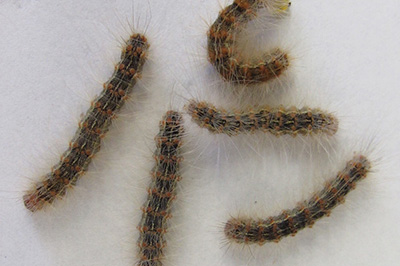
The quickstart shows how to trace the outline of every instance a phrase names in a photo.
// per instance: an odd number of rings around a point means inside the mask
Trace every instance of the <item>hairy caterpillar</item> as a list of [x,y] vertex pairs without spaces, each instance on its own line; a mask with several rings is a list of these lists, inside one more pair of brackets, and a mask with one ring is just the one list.
[[323,112],[318,109],[313,109],[307,108],[297,109],[293,107],[288,109],[281,107],[276,108],[262,107],[255,110],[243,111],[235,113],[226,111],[222,109],[218,109],[214,106],[208,103],[191,100],[186,107],[188,113],[192,116],[192,120],[201,127],[206,128],[211,132],[216,133],[223,133],[229,135],[235,135],[239,133],[246,132],[252,133],[257,130],[271,133],[277,136],[287,134],[295,137],[297,134],[306,135],[321,133],[325,133],[329,135],[335,134],[338,128],[338,120],[333,115]]
[[245,84],[265,82],[276,77],[280,76],[283,71],[288,68],[289,64],[288,55],[278,48],[263,55],[258,61],[252,60],[249,62],[242,59],[239,55],[235,45],[236,41],[235,36],[241,29],[244,23],[254,18],[259,9],[265,7],[269,7],[273,10],[272,12],[277,13],[285,11],[290,5],[289,0],[234,0],[234,2],[221,11],[217,19],[211,26],[207,33],[208,41],[208,52],[209,60],[224,79],[228,81],[241,84]]
[[39,182],[23,196],[23,201],[27,209],[33,212],[42,209],[46,203],[51,203],[57,198],[64,196],[68,188],[75,185],[80,177],[84,174],[94,155],[100,150],[101,140],[107,132],[113,120],[128,98],[128,96],[140,75],[143,65],[146,60],[146,52],[149,47],[146,37],[140,34],[134,34],[127,40],[122,52],[120,62],[115,66],[115,70],[112,77],[103,85],[104,88],[102,92],[92,103],[90,108],[80,122],[77,130],[69,145],[69,147],[63,154],[59,162],[53,166],[51,172],[44,177],[44,181]]
[[142,209],[143,213],[141,221],[138,227],[140,234],[138,242],[140,259],[137,265],[145,266],[156,265],[162,265],[163,249],[167,243],[163,238],[167,230],[167,222],[170,217],[171,204],[176,196],[175,191],[177,183],[181,179],[179,163],[184,159],[180,155],[181,139],[184,131],[182,123],[182,115],[178,112],[172,111],[168,111],[160,123],[160,130],[155,139],[157,147],[154,156],[156,163],[152,171],[152,181],[148,191],[148,198]]
[[356,186],[356,183],[367,176],[371,169],[371,165],[367,158],[362,155],[356,155],[353,159],[347,162],[346,167],[337,174],[336,178],[327,183],[323,190],[316,194],[309,200],[299,204],[299,206],[291,210],[284,211],[279,215],[260,220],[246,219],[231,219],[226,223],[224,231],[227,238],[233,240],[238,243],[250,244],[255,243],[262,245],[267,242],[278,242],[283,237],[290,235],[294,236],[298,231],[306,227],[310,227],[319,219],[330,214],[331,210],[344,201],[345,196]]

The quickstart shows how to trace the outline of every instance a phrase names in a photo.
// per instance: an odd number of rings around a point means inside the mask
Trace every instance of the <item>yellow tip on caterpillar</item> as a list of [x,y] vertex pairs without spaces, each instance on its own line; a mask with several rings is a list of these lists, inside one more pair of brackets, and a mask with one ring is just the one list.
[[289,0],[277,0],[273,5],[275,13],[276,11],[279,14],[288,10],[291,5],[291,1]]

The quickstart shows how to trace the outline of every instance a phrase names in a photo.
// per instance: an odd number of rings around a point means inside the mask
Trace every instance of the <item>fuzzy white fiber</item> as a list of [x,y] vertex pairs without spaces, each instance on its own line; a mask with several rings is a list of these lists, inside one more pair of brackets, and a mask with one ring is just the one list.
[[[262,13],[240,36],[251,41],[240,43],[244,49],[261,52],[279,45],[289,53],[292,64],[286,73],[268,85],[233,88],[222,81],[207,59],[206,32],[222,7],[230,3],[216,0],[188,1],[143,0],[87,1],[15,0],[0,2],[0,228],[0,265],[76,266],[81,265],[135,265],[137,251],[138,226],[154,161],[152,157],[159,121],[168,109],[182,110],[188,99],[206,100],[217,106],[229,109],[240,109],[262,104],[318,108],[334,113],[339,119],[339,130],[334,137],[277,137],[260,132],[235,136],[214,135],[194,124],[188,115],[184,115],[186,131],[184,138],[182,173],[166,238],[165,265],[204,265],[217,266],[266,265],[398,265],[400,258],[400,198],[399,163],[400,45],[398,35],[400,2],[396,0],[317,1],[313,0],[293,1],[288,16],[273,21],[263,17]],[[33,213],[24,208],[22,194],[51,169],[67,146],[81,116],[113,72],[113,64],[118,62],[122,42],[134,29],[147,34],[151,47],[141,80],[119,117],[113,124],[87,173],[65,197],[44,210]],[[350,192],[345,203],[334,209],[329,217],[322,218],[315,225],[277,243],[246,246],[227,241],[223,233],[224,223],[231,217],[267,218],[292,208],[322,188],[325,181],[335,176],[353,156],[354,152],[363,154],[371,160],[373,171]]]

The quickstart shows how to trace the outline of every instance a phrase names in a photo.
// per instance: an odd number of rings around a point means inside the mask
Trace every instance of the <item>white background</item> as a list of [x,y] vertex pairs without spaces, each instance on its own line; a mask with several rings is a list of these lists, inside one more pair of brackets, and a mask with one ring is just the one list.
[[[285,137],[276,138],[262,133],[233,137],[212,135],[196,126],[185,116],[186,130],[182,176],[168,234],[165,265],[397,265],[400,259],[400,209],[399,152],[400,54],[399,30],[400,20],[400,2],[396,0],[344,1],[294,0],[288,18],[273,23],[281,25],[269,41],[267,30],[252,38],[267,43],[257,49],[265,50],[276,44],[288,50],[293,63],[289,72],[269,87],[280,88],[284,93],[273,91],[266,95],[266,85],[257,88],[227,89],[207,61],[205,48],[207,27],[216,17],[223,3],[213,0],[189,1],[182,0],[168,1],[49,1],[1,1],[0,13],[0,265],[133,265],[136,259],[137,226],[141,215],[140,207],[144,202],[152,164],[153,138],[157,133],[158,122],[168,108],[181,110],[186,100],[193,97],[227,107],[259,104],[309,106],[331,111],[339,117],[340,127],[336,136],[331,138]],[[33,214],[25,209],[21,200],[23,193],[55,164],[73,135],[80,117],[111,74],[120,54],[121,41],[129,36],[132,24],[140,31],[145,30],[152,45],[141,82],[119,118],[115,122],[88,172],[65,198],[45,210]],[[372,162],[374,171],[349,194],[345,204],[336,208],[329,218],[323,218],[311,229],[306,229],[280,242],[250,247],[233,244],[224,239],[223,224],[229,217],[246,216],[267,218],[308,198],[351,159],[354,151],[364,153]],[[267,29],[268,21],[260,19],[252,26],[262,25]]]

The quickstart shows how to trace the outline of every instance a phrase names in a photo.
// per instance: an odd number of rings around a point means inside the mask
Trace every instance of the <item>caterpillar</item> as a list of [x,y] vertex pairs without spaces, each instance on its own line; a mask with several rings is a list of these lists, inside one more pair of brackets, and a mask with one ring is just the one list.
[[180,173],[180,163],[183,159],[180,155],[180,148],[182,144],[182,136],[184,132],[182,124],[182,115],[178,112],[172,111],[168,111],[165,115],[160,123],[160,129],[158,135],[154,138],[157,146],[154,156],[156,163],[152,171],[152,181],[148,191],[148,197],[146,202],[142,208],[143,214],[139,226],[137,227],[140,232],[140,236],[138,240],[139,254],[139,261],[136,265],[145,266],[149,266],[162,265],[163,253],[163,248],[167,245],[164,236],[167,230],[167,222],[170,217],[171,204],[176,196],[175,190],[178,182],[181,178]]
[[347,163],[344,169],[340,171],[334,179],[327,183],[323,190],[317,193],[309,200],[299,204],[299,206],[291,210],[283,211],[280,215],[258,220],[248,219],[231,219],[226,223],[224,231],[226,237],[238,243],[250,244],[257,243],[261,246],[267,242],[279,242],[281,238],[291,235],[296,235],[298,231],[307,227],[312,227],[316,220],[329,215],[332,209],[344,202],[345,196],[356,187],[356,183],[367,176],[371,169],[371,164],[365,156],[361,155],[356,155]]
[[192,99],[186,107],[187,112],[191,115],[193,121],[201,127],[206,128],[213,133],[223,133],[231,136],[244,132],[252,133],[258,130],[271,133],[276,136],[287,135],[296,136],[297,134],[306,135],[321,133],[325,133],[329,135],[335,134],[338,128],[338,119],[331,114],[326,113],[318,109],[313,109],[305,107],[301,109],[293,107],[286,109],[282,107],[271,108],[266,106],[253,110],[236,112],[228,112],[222,109],[218,109],[214,106],[206,102],[198,102]]
[[27,209],[34,212],[43,208],[46,204],[51,203],[56,199],[60,198],[66,194],[67,189],[75,185],[80,177],[85,173],[93,157],[100,149],[102,139],[108,131],[113,120],[126,101],[140,75],[143,65],[146,60],[146,51],[150,48],[145,36],[141,34],[134,34],[130,36],[122,50],[121,59],[115,67],[115,70],[112,76],[103,86],[103,90],[99,96],[91,103],[91,106],[80,122],[74,136],[69,144],[69,148],[62,155],[59,162],[53,166],[51,172],[45,175],[44,180],[37,183],[23,197],[24,204]]
[[252,62],[243,60],[238,53],[235,46],[235,36],[241,29],[244,23],[249,21],[255,17],[258,10],[264,7],[270,7],[274,13],[284,12],[290,5],[289,0],[234,0],[233,3],[221,11],[218,17],[207,32],[208,57],[210,62],[225,80],[235,83],[242,84],[247,84],[265,82],[276,77],[280,76],[289,65],[288,55],[278,48],[266,53],[262,56],[260,61],[251,60]]

